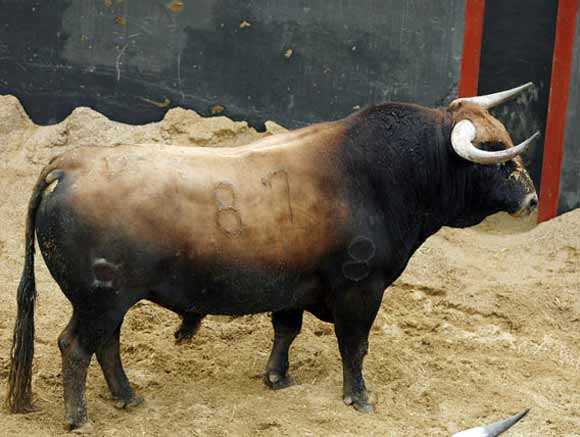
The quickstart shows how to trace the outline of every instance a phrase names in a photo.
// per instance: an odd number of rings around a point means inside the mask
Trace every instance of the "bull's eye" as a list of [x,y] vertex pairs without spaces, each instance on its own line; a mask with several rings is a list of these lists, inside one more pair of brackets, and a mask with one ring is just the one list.
[[515,164],[513,160],[508,160],[510,161],[506,161],[499,163],[499,165],[500,167],[505,168],[510,170],[514,170],[516,168]]

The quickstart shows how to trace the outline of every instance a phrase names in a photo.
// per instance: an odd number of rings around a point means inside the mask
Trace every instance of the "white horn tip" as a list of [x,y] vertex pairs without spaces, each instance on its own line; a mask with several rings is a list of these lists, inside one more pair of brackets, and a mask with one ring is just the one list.
[[485,109],[490,109],[514,98],[526,90],[534,85],[532,81],[525,84],[505,91],[503,91],[483,96],[473,97],[465,97],[456,99],[450,103],[449,107],[452,109],[463,102],[468,102],[479,106]]
[[530,410],[529,407],[521,412],[505,420],[491,424],[467,430],[454,434],[453,437],[496,437],[502,434],[526,416]]

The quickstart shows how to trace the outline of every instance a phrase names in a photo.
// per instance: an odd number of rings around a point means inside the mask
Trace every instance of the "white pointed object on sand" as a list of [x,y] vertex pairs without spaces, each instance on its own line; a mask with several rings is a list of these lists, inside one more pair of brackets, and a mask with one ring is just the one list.
[[505,420],[459,432],[453,435],[453,437],[494,437],[498,436],[506,431],[510,428],[525,416],[529,411],[529,409],[527,409]]

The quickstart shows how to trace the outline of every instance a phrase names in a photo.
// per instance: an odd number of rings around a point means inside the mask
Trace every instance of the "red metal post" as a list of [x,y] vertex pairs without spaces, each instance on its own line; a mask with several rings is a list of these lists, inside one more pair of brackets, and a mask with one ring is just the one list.
[[459,92],[459,97],[467,97],[477,95],[480,63],[480,57],[482,42],[485,5],[485,0],[466,0],[465,23],[463,49],[460,75]]

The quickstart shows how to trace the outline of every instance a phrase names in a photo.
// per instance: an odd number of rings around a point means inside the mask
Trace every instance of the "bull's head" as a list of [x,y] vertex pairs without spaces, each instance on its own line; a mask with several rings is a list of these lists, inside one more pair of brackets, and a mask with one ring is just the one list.
[[[491,212],[505,211],[514,215],[527,215],[535,209],[538,203],[538,198],[532,181],[522,162],[520,155],[539,134],[539,131],[520,144],[514,145],[504,125],[487,111],[517,96],[533,84],[529,83],[522,86],[509,90],[489,95],[467,98],[460,98],[453,101],[448,108],[453,118],[453,127],[451,135],[451,144],[455,153],[464,159],[478,165],[469,166],[469,184],[477,185],[475,191],[482,197],[472,200],[483,211],[493,209]],[[474,217],[466,221],[478,220]]]

